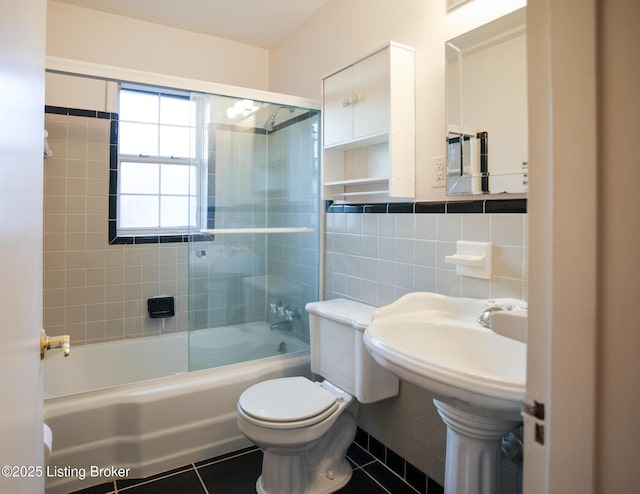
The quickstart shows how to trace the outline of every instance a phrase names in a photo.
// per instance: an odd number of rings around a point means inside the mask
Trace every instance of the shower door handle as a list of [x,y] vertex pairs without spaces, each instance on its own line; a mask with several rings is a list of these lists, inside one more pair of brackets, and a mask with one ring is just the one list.
[[51,337],[48,336],[43,328],[40,333],[40,356],[41,360],[44,359],[45,352],[52,349],[57,348],[61,348],[63,351],[65,357],[69,356],[70,352],[70,335],[63,335]]

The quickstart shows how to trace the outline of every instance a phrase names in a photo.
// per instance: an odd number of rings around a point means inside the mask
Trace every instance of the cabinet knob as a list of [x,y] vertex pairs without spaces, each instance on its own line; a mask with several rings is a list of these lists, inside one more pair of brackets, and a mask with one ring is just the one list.
[[359,100],[359,98],[357,94],[355,94],[349,98],[345,98],[342,103],[343,105],[343,107],[348,107],[352,105],[355,105]]

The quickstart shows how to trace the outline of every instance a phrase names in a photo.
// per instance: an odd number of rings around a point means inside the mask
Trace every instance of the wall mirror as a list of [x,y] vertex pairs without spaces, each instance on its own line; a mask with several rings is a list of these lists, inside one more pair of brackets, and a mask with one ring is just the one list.
[[528,148],[527,143],[527,112],[526,9],[522,8],[489,23],[446,42],[445,47],[446,63],[447,195],[525,193],[527,189]]

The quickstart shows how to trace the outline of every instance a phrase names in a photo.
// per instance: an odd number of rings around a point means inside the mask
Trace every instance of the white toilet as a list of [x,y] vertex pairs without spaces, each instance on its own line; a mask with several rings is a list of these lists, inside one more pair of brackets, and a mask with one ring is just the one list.
[[305,307],[310,316],[311,371],[325,378],[323,382],[313,382],[304,377],[279,378],[262,382],[252,386],[242,393],[238,402],[238,427],[247,437],[264,450],[262,473],[255,486],[259,494],[319,494],[335,492],[350,480],[352,469],[345,457],[346,451],[354,438],[356,430],[357,402],[370,403],[398,395],[399,385],[398,379],[374,361],[362,341],[362,335],[369,323],[375,307],[344,299],[308,303]]

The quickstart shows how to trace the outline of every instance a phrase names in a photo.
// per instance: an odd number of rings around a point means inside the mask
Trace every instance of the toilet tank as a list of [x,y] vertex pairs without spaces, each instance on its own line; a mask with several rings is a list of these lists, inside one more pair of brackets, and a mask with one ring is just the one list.
[[345,299],[335,299],[309,303],[304,307],[310,316],[310,338],[311,370],[353,396],[361,403],[371,403],[397,395],[399,391],[399,381],[397,377],[378,364],[369,353],[363,341],[363,334],[371,320],[375,307]]

